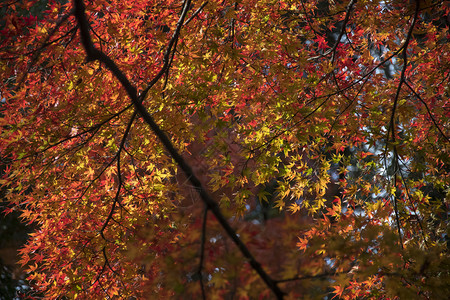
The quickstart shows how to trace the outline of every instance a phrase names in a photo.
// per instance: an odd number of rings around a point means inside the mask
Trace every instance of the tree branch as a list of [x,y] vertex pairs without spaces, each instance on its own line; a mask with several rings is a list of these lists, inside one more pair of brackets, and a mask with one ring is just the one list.
[[74,13],[74,9],[72,9],[66,14],[60,17],[57,21],[55,26],[50,32],[47,36],[42,42],[41,45],[36,51],[32,57],[29,63],[28,67],[28,71],[23,73],[23,77],[19,80],[18,79],[18,83],[17,87],[19,88],[25,81],[27,76],[30,72],[31,69],[35,64],[39,58],[42,49],[51,44],[49,41],[54,35],[66,20],[67,21],[70,16]]
[[117,167],[118,185],[116,194],[109,214],[106,219],[102,227],[99,232],[103,239],[107,240],[106,239],[104,235],[104,231],[110,221],[113,217],[116,205],[119,203],[119,199],[120,193],[122,187],[121,164],[121,152],[125,145],[125,142],[128,136],[131,129],[133,123],[137,115],[136,110],[131,117],[128,123],[120,144],[115,157],[117,160]]
[[[145,90],[138,97],[137,90],[113,61],[107,55],[95,48],[90,36],[88,22],[85,15],[85,6],[83,0],[73,0],[75,9],[74,13],[80,28],[81,41],[86,52],[88,61],[93,61],[98,60],[104,64],[122,84],[131,100],[136,110],[158,138],[195,188],[197,192],[207,207],[214,215],[227,234],[233,241],[252,267],[275,295],[277,299],[283,299],[284,294],[273,279],[264,271],[261,265],[253,256],[249,250],[230,225],[217,204],[208,193],[192,170],[189,164],[185,161],[166,134],[156,123],[151,115],[143,105],[142,102],[148,90],[161,78],[165,71],[164,67],[160,71],[152,80]],[[183,10],[173,37],[169,43],[165,56],[165,62],[164,64],[167,68],[170,50],[179,34],[190,4],[191,0],[186,0]]]
[[353,6],[356,2],[356,0],[351,0],[347,6],[346,10],[346,14],[343,22],[341,30],[337,39],[335,43],[332,48],[331,48],[321,55],[309,58],[308,60],[314,60],[319,58],[324,57],[332,53],[332,57],[331,59],[333,63],[335,59],[335,53],[338,45],[339,45],[343,35],[344,35],[346,30],[346,26],[348,23],[350,15],[351,9],[352,11]]
[[201,242],[200,240],[201,245],[200,254],[200,260],[198,269],[198,273],[201,289],[202,295],[202,299],[206,300],[206,296],[205,289],[203,281],[202,272],[204,262],[204,258],[206,235],[206,226],[208,209],[205,207],[203,215],[202,225]]
[[[408,62],[407,50],[414,28],[416,22],[418,17],[418,13],[420,8],[420,0],[415,0],[416,3],[415,8],[415,12],[413,17],[412,22],[405,39],[400,49],[402,49],[403,64],[399,82],[395,96],[391,114],[390,119],[389,128],[387,132],[386,144],[385,153],[385,160],[386,158],[386,154],[389,142],[389,136],[391,132],[392,134],[393,152],[394,166],[396,169],[400,167],[398,163],[398,156],[397,149],[395,144],[396,140],[396,133],[395,118],[396,110],[402,86],[406,81],[406,75],[405,75]],[[394,208],[395,216],[399,238],[402,249],[404,248],[403,244],[401,232],[401,226],[399,218],[398,207],[398,198],[396,192],[393,196],[394,202]],[[397,169],[393,176],[393,185],[395,188],[396,185]]]
[[412,87],[406,80],[405,82],[405,84],[413,93],[425,107],[427,111],[427,112],[431,119],[433,123],[443,137],[449,142],[450,142],[450,138],[446,135],[444,133],[440,127],[439,126],[427,104],[422,98]]
[[200,12],[208,3],[208,1],[207,1],[203,3],[192,15],[183,25],[184,26],[185,26],[193,20]]

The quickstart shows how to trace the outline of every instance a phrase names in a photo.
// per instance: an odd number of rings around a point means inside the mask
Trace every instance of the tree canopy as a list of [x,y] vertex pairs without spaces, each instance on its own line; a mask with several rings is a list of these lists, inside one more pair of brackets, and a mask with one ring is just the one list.
[[203,1],[177,0],[2,1],[0,55],[1,121],[0,152],[5,171],[1,180],[9,205],[5,212],[20,211],[22,220],[37,227],[20,253],[33,289],[47,299],[164,299],[168,298],[239,299],[444,299],[450,294],[449,219],[449,148],[450,6],[443,0],[358,1],[354,0],[277,0]]

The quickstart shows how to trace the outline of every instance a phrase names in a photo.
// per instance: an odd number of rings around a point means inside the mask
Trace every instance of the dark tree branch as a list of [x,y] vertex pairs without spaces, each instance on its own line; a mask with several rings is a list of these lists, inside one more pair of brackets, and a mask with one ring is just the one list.
[[[395,115],[398,102],[402,86],[406,81],[406,75],[405,75],[408,63],[407,49],[410,41],[415,24],[417,20],[420,6],[420,0],[415,0],[416,3],[415,12],[412,22],[406,37],[400,49],[402,50],[401,53],[403,60],[403,64],[399,82],[394,100],[390,121],[390,130],[392,134],[392,139],[394,143],[396,138],[395,135]],[[389,141],[389,129],[388,134],[387,141]]]
[[[170,55],[174,46],[178,40],[179,35],[182,27],[184,23],[184,20],[191,4],[191,0],[185,0],[181,14],[175,30],[169,42],[163,58],[164,63],[158,74],[153,78],[145,89],[140,93],[139,97],[141,102],[145,99],[147,93],[159,80],[166,72],[169,67],[171,61],[170,59]],[[90,35],[89,38],[90,40]],[[92,45],[92,40],[91,43]],[[89,36],[89,32],[88,33]]]
[[[427,248],[428,246],[428,242],[426,238],[424,229],[420,215],[418,214],[418,210],[414,204],[407,181],[406,181],[402,171],[400,165],[398,165],[398,170],[401,179],[405,188],[406,194],[410,204],[414,212],[414,213],[417,217],[417,221],[419,225],[422,237]],[[399,163],[400,159],[401,158],[397,156],[397,163]]]
[[349,269],[349,270],[341,272],[330,272],[313,275],[296,276],[289,278],[278,280],[277,281],[278,283],[282,283],[294,281],[298,281],[312,279],[318,279],[323,278],[330,277],[342,274],[346,274],[350,272],[351,272],[352,269]]
[[78,198],[77,202],[76,203],[82,199],[83,197],[91,187],[101,176],[113,163],[116,160],[117,154],[101,169],[101,170],[90,182]]
[[[401,232],[401,226],[399,217],[398,204],[398,193],[399,192],[395,191],[393,197],[394,206],[395,218],[400,244],[402,249],[404,249],[403,240],[403,238]],[[393,188],[397,187],[396,186],[397,173],[400,168],[399,164],[398,163],[398,156],[396,146],[394,146],[394,174],[392,178],[393,182]]]
[[201,11],[208,3],[208,1],[207,1],[203,3],[192,15],[183,25],[184,26],[185,26],[193,20]]
[[[343,92],[344,97],[348,99],[350,101],[349,102],[343,110],[338,113],[333,121],[332,126],[331,124],[329,132],[324,136],[331,136],[332,131],[338,120],[352,105],[355,102],[362,91],[365,85],[370,78],[371,77],[367,77],[363,83],[361,85],[353,99],[348,98]],[[339,86],[335,76],[333,74],[333,76],[335,79],[336,86],[339,88]]]
[[[76,32],[79,26],[75,26],[75,27],[66,32],[65,34],[53,40],[49,41],[47,40],[49,40],[51,36],[47,37],[43,44],[38,48],[24,53],[20,53],[20,55],[10,56],[6,56],[0,57],[0,60],[9,60],[16,59],[23,56],[28,56],[32,54],[35,55],[40,55],[36,53],[42,50],[48,46],[57,42],[65,38],[71,34]],[[30,70],[33,65],[35,64],[33,63],[29,68]],[[35,62],[36,58],[34,61]]]
[[309,58],[308,60],[314,60],[319,58],[324,57],[332,53],[332,57],[331,59],[333,63],[335,59],[335,53],[338,46],[339,45],[342,38],[346,31],[346,27],[348,23],[351,11],[353,7],[353,6],[356,2],[356,0],[351,0],[347,6],[346,10],[346,14],[343,22],[341,30],[337,39],[335,43],[332,48],[331,48],[321,55],[314,57]]
[[15,159],[10,161],[16,161],[21,160],[35,156],[38,154],[43,153],[48,150],[59,145],[71,140],[82,136],[88,133],[93,132],[89,139],[91,139],[102,126],[121,114],[133,106],[134,105],[130,104],[118,112],[108,117],[107,119],[76,134],[75,135],[66,137],[46,147],[45,148],[34,153],[23,157],[19,159]]
[[[398,161],[398,155],[396,145],[396,133],[395,118],[396,110],[402,86],[406,81],[406,75],[405,75],[408,63],[407,49],[414,29],[415,24],[417,20],[420,7],[420,0],[415,0],[415,12],[409,29],[405,39],[401,47],[402,51],[401,53],[403,60],[403,64],[399,82],[395,96],[391,114],[389,128],[387,132],[386,144],[385,153],[385,160],[388,145],[390,141],[389,136],[391,132],[392,138],[394,161],[395,172],[393,178],[393,187],[396,187],[397,168],[400,169]],[[404,248],[403,244],[401,232],[401,226],[399,218],[398,207],[398,198],[396,193],[394,196],[394,206],[395,216],[399,238],[402,249]]]
[[[308,114],[298,121],[294,122],[294,123],[283,130],[279,130],[279,132],[275,134],[271,137],[265,142],[251,149],[250,148],[250,152],[254,152],[263,147],[268,145],[277,138],[284,134],[284,133],[288,132],[305,121],[322,107],[331,97],[330,95],[309,113]],[[297,113],[290,119],[292,119],[299,113]]]
[[202,299],[206,300],[206,296],[202,273],[203,266],[204,260],[205,245],[206,237],[206,231],[207,215],[208,211],[207,207],[205,207],[203,215],[202,225],[201,240],[200,260],[198,269],[197,273],[198,273],[201,289],[202,295]]
[[113,217],[116,205],[120,202],[119,199],[122,186],[123,182],[122,183],[121,166],[121,153],[125,146],[125,143],[131,129],[133,123],[137,116],[136,110],[131,117],[128,123],[120,144],[115,157],[116,157],[117,161],[117,167],[118,185],[116,194],[109,214],[106,219],[102,227],[99,232],[103,239],[107,240],[106,239],[104,235],[104,231],[108,224],[111,220]]
[[106,256],[104,250],[105,252],[105,245],[102,249],[102,252],[104,256],[105,260],[101,270],[100,271],[97,275],[96,279],[95,279],[91,285],[92,287],[97,281],[100,285],[100,278],[101,276],[104,272],[107,266],[107,261]]
[[27,72],[23,72],[23,76],[19,81],[18,79],[18,83],[17,87],[19,88],[26,79],[27,75],[29,74],[31,69],[35,64],[39,58],[42,49],[51,44],[49,41],[52,37],[70,16],[74,13],[74,9],[73,9],[69,11],[69,12],[58,19],[55,26],[47,36],[41,44],[41,45],[34,54],[31,59],[29,63]]
[[429,115],[433,123],[440,133],[447,141],[448,142],[450,142],[450,138],[446,135],[444,133],[438,124],[433,115],[427,104],[422,98],[411,86],[406,80],[404,83],[413,93],[425,107],[427,111],[428,115]]
[[277,299],[283,299],[284,294],[273,279],[265,272],[261,265],[253,256],[249,250],[230,225],[217,204],[208,193],[192,170],[189,164],[185,161],[166,134],[156,123],[151,115],[143,105],[142,101],[148,91],[162,76],[168,66],[170,51],[181,29],[191,1],[186,0],[183,11],[181,15],[175,32],[166,51],[164,66],[156,76],[152,80],[144,91],[138,96],[137,90],[131,83],[111,58],[102,52],[95,48],[90,36],[88,22],[85,15],[85,6],[83,0],[73,0],[75,9],[74,14],[79,25],[82,44],[85,49],[88,61],[93,61],[98,60],[104,64],[122,84],[131,100],[136,110],[158,138],[194,187],[207,207],[214,215],[227,234],[233,241],[247,260],[250,265],[258,274],[269,288],[275,295]]
[[[362,82],[365,84],[372,74],[383,65],[391,59],[399,54],[403,50],[403,46],[402,46],[389,56],[375,66],[369,71],[356,80],[346,86],[331,93],[325,95],[313,97],[315,98],[311,102],[315,100],[327,98],[314,110],[314,112],[323,105],[333,96],[341,94],[348,90],[352,88],[359,83]],[[308,114],[306,117],[283,130],[280,130],[265,142],[249,151],[253,151],[259,149],[269,144],[278,137],[287,132],[304,121],[308,117],[312,114]],[[321,81],[326,78],[325,76]]]

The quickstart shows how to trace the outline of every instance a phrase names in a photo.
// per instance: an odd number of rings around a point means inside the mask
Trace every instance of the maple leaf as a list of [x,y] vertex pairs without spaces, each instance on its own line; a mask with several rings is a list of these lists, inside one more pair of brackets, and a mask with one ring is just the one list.
[[344,291],[344,290],[345,289],[340,286],[333,286],[334,290],[333,293],[335,294],[332,299],[336,298],[337,297],[341,297]]
[[324,36],[318,36],[314,41],[318,44],[318,48],[321,50],[324,50],[328,48],[328,46]]

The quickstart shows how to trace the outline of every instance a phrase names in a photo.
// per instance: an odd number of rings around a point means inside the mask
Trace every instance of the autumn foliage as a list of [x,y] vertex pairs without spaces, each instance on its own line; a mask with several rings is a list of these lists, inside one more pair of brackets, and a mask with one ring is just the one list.
[[171,0],[19,1],[2,1],[0,56],[1,118],[0,155],[6,170],[1,179],[10,205],[6,212],[21,211],[23,222],[34,223],[38,228],[21,251],[21,263],[26,266],[32,288],[46,299],[201,299],[445,299],[450,293],[449,219],[449,151],[450,5],[440,0],[357,1],[353,0],[307,0],[175,1]]

